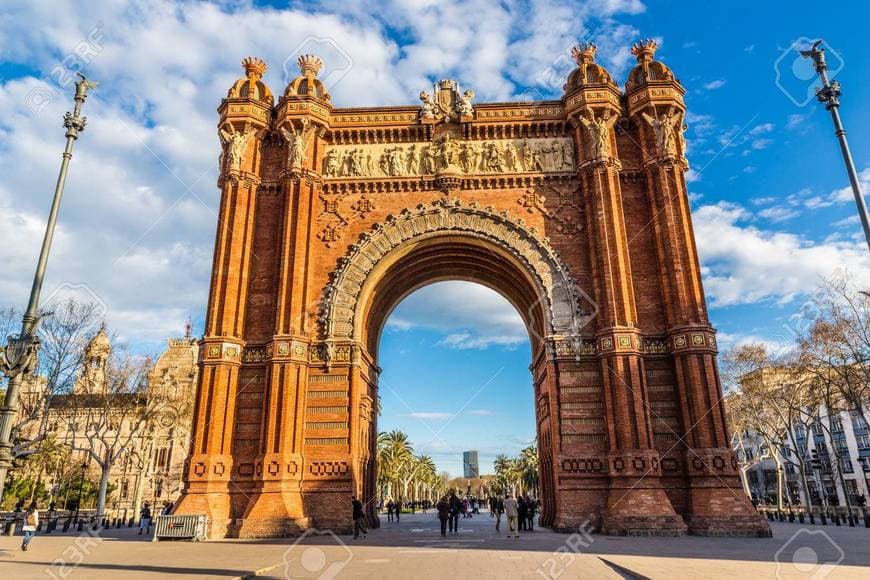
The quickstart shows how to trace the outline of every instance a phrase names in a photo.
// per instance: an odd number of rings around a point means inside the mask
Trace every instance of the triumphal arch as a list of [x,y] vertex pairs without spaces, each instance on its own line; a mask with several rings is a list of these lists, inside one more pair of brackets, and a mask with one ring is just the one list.
[[525,320],[532,343],[531,369],[537,422],[543,525],[569,531],[588,518],[602,533],[769,535],[768,527],[741,491],[736,458],[730,449],[717,367],[715,333],[708,320],[686,190],[683,88],[670,69],[655,59],[656,43],[647,39],[631,48],[638,61],[622,88],[595,59],[596,46],[583,43],[572,51],[577,64],[557,102],[477,103],[473,91],[446,79],[419,93],[420,104],[411,106],[339,108],[332,104],[328,90],[318,78],[322,61],[308,54],[299,58],[300,73],[277,100],[261,79],[267,65],[255,58],[244,59],[245,76],[235,83],[219,107],[219,133],[224,144],[219,182],[221,197],[209,301],[201,350],[194,434],[179,513],[205,513],[212,519],[212,536],[266,537],[293,534],[309,528],[350,529],[350,494],[369,500],[375,494],[379,337],[388,314],[409,292],[435,281],[453,279],[479,282],[505,295]]

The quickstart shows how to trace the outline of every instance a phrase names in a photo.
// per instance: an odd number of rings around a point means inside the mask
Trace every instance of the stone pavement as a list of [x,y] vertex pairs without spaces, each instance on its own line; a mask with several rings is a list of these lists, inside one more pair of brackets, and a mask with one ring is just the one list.
[[19,551],[20,537],[0,537],[0,571],[4,579],[57,578],[85,579],[236,578],[259,573],[263,578],[336,578],[409,579],[423,578],[526,579],[584,578],[595,579],[648,578],[673,580],[695,578],[870,579],[870,529],[774,523],[772,539],[619,537],[556,534],[540,528],[515,540],[494,533],[493,520],[486,513],[460,520],[460,534],[441,539],[434,513],[403,516],[400,523],[386,523],[363,539],[312,532],[299,539],[261,540],[230,540],[202,543],[146,541],[133,530],[107,530],[98,537],[54,534],[36,536],[28,552]]

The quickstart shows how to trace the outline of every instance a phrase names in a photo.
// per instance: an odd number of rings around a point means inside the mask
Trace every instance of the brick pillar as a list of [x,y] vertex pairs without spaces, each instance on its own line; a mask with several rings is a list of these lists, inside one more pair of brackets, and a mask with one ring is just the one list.
[[685,531],[686,525],[675,512],[661,485],[659,457],[653,441],[641,339],[637,325],[637,314],[619,173],[621,168],[614,128],[617,121],[623,114],[621,93],[608,72],[594,61],[596,47],[589,43],[580,45],[572,51],[579,67],[568,79],[564,100],[568,117],[575,128],[575,148],[578,153],[578,172],[584,197],[587,232],[595,298],[598,308],[596,340],[607,429],[607,472],[610,478],[610,486],[601,523],[602,530],[609,534],[648,533],[677,536]]
[[596,335],[608,432],[608,466],[611,483],[601,529],[608,534],[648,534],[675,535],[683,533],[687,527],[675,512],[661,485],[659,455],[654,447],[649,409],[649,401],[639,332],[636,326],[636,312],[618,174],[618,160],[589,163],[582,171],[587,203],[587,221],[590,247],[597,284],[595,290],[599,311],[599,326]]
[[222,537],[226,535],[233,513],[231,502],[233,464],[232,449],[236,401],[244,340],[244,329],[248,274],[250,269],[257,188],[259,184],[262,161],[261,140],[270,122],[273,97],[267,86],[260,80],[267,67],[263,61],[249,57],[243,61],[246,76],[235,83],[219,108],[219,134],[223,144],[219,182],[221,197],[204,336],[200,344],[199,364],[200,368],[194,412],[190,454],[184,476],[185,488],[175,513],[205,514],[211,519],[211,537]]
[[[662,288],[665,299],[669,338],[673,352],[674,373],[684,432],[676,434],[682,438],[683,459],[688,490],[688,501],[685,516],[691,533],[705,535],[725,533],[744,535],[769,535],[769,526],[752,506],[742,489],[736,457],[730,445],[720,381],[717,369],[715,332],[708,319],[692,225],[684,175],[687,165],[681,155],[649,155],[645,164],[655,241],[660,262]],[[643,142],[651,146],[650,135]]]
[[225,536],[231,515],[229,489],[233,465],[232,442],[237,390],[242,350],[245,344],[241,336],[244,318],[247,273],[250,265],[250,238],[252,234],[255,199],[255,177],[231,176],[223,180],[223,189],[214,259],[212,281],[204,336],[201,342],[199,362],[200,367],[191,444],[191,452],[185,476],[185,492],[175,513],[205,513],[212,521],[211,533],[215,537]]

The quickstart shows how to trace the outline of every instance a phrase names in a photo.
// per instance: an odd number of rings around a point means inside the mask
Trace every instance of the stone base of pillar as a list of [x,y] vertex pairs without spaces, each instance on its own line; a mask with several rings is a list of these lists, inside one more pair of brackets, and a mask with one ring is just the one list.
[[708,536],[745,537],[772,537],[772,532],[766,519],[759,513],[754,514],[723,516],[703,516],[691,515],[687,518],[689,531],[691,535]]
[[222,539],[229,536],[231,520],[231,506],[229,492],[214,492],[196,493],[188,491],[181,498],[173,511],[173,515],[206,515],[209,521],[208,539]]
[[609,535],[628,536],[681,536],[687,532],[686,522],[675,512],[662,488],[646,488],[636,487],[627,489],[612,489],[608,499],[608,506],[602,518],[601,533]]
[[[688,513],[685,519],[692,535],[716,536],[771,537],[772,533],[767,521],[753,506],[740,487],[722,487],[722,481],[716,480],[717,486],[713,487],[711,482],[694,481],[690,491]],[[704,483],[708,484],[702,487],[697,485]]]
[[688,501],[685,519],[691,534],[709,536],[726,536],[771,537],[771,531],[767,521],[754,507],[744,492],[740,482],[737,460],[732,450],[728,449],[710,448],[712,449],[689,449],[686,454],[686,463],[688,470]]
[[[297,491],[288,491],[284,489],[271,489],[267,488],[253,494],[243,515],[234,522],[233,531],[235,537],[252,539],[256,538],[283,537],[299,535],[309,528],[310,520],[304,513],[301,493]],[[297,481],[294,486],[298,488]]]
[[234,536],[243,539],[256,539],[301,536],[310,526],[309,518],[274,517],[272,518],[240,518],[234,522]]

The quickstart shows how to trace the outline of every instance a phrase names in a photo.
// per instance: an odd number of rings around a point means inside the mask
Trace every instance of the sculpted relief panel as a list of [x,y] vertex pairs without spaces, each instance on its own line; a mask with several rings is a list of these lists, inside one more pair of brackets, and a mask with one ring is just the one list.
[[484,141],[452,140],[449,134],[432,143],[345,145],[334,145],[326,151],[323,162],[322,175],[326,178],[415,176],[430,175],[448,169],[468,174],[527,173],[565,173],[574,171],[574,158],[573,139],[566,138],[499,139]]

